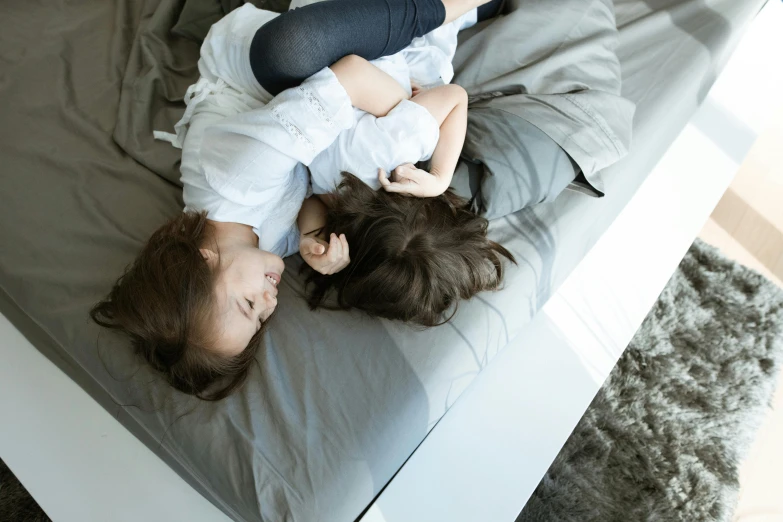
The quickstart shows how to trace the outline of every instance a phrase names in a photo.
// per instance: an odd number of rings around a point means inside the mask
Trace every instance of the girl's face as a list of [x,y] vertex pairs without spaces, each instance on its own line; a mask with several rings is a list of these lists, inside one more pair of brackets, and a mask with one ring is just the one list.
[[243,245],[226,250],[221,250],[220,256],[208,249],[202,249],[202,253],[213,270],[218,270],[215,285],[215,317],[217,332],[216,348],[224,355],[233,356],[242,352],[247,346],[252,338],[274,311],[277,305],[278,288],[285,266],[280,257],[252,246]]

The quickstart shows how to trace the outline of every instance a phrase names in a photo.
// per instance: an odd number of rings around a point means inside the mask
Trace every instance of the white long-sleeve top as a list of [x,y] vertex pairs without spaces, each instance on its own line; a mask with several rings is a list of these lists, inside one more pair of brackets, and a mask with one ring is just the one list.
[[349,96],[330,69],[325,68],[298,86],[272,97],[256,81],[248,60],[250,43],[257,29],[277,15],[247,4],[228,15],[212,27],[202,46],[199,67],[201,79],[188,90],[185,99],[187,107],[184,117],[175,127],[176,135],[156,133],[156,137],[167,140],[182,148],[181,177],[185,210],[206,210],[209,218],[216,221],[241,223],[251,226],[259,238],[259,248],[284,256],[297,252],[299,237],[295,219],[308,192],[309,182],[306,166],[343,131],[354,124],[354,114]]
[[[426,159],[437,143],[438,125],[427,110],[407,100],[391,111],[384,121],[352,108],[348,95],[331,70],[326,68],[296,87],[272,97],[255,79],[248,58],[251,43],[257,29],[278,15],[247,4],[230,13],[213,26],[202,45],[199,63],[200,80],[188,89],[185,98],[187,107],[182,119],[175,126],[176,135],[156,132],[156,137],[170,141],[182,150],[181,177],[185,210],[207,211],[209,218],[216,221],[241,223],[251,226],[259,238],[259,248],[284,256],[298,252],[299,234],[296,225],[296,217],[309,188],[307,165],[312,166],[315,158],[334,145],[330,154],[338,162],[328,166],[324,160],[316,170],[330,175],[315,187],[333,189],[341,171],[333,168],[339,161],[354,158],[368,166],[378,161],[378,167]],[[391,74],[410,92],[410,75],[423,84],[451,80],[451,62],[456,46],[456,34],[460,27],[449,24],[413,42],[410,47],[391,57],[382,58],[374,63]],[[334,144],[340,133],[353,128],[353,137]],[[312,1],[293,3],[292,8]],[[369,183],[378,183],[374,178],[366,177]]]
[[[313,192],[317,194],[328,193],[334,190],[341,180],[342,172],[350,172],[375,190],[381,189],[377,170],[382,167],[388,174],[399,165],[429,160],[439,140],[439,124],[425,108],[409,100],[404,100],[385,116],[379,118],[355,108],[355,123],[350,129],[343,131],[333,143],[317,156],[309,166]],[[458,31],[476,24],[476,9],[455,20],[415,40],[399,53],[370,62],[390,74],[410,95],[411,91],[411,78],[426,87],[449,83],[454,73],[451,61],[456,51]],[[299,5],[311,2],[293,0]]]

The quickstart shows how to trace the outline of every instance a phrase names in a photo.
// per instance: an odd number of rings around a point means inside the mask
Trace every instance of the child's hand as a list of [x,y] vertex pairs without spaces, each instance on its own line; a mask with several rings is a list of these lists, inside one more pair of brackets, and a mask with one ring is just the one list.
[[388,192],[400,193],[417,197],[434,197],[440,195],[448,188],[448,184],[442,179],[424,170],[416,168],[413,164],[409,163],[398,166],[392,173],[392,180],[387,179],[386,172],[380,168],[378,177],[382,187]]
[[410,80],[411,88],[412,92],[411,97],[412,98],[416,96],[422,92],[424,90],[418,82],[416,82],[412,77]]
[[326,275],[330,275],[340,271],[350,263],[349,248],[347,241],[344,234],[338,236],[332,232],[329,243],[323,240],[314,237],[306,236],[301,236],[299,251],[306,263],[319,273]]

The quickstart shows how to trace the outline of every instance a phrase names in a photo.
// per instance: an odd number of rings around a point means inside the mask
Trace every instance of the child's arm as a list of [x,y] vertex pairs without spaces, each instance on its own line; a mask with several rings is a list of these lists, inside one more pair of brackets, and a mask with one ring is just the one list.
[[440,125],[440,137],[431,159],[430,174],[442,179],[448,187],[458,161],[466,137],[468,97],[466,91],[461,86],[454,84],[448,84],[423,92],[410,100],[425,107],[433,116]]
[[402,100],[408,98],[408,94],[398,82],[388,74],[364,59],[356,55],[349,55],[334,63],[330,68],[350,97],[352,105],[377,117],[383,117]]
[[307,264],[317,271],[323,274],[333,274],[340,271],[350,263],[349,248],[345,235],[330,234],[329,242],[325,241],[323,230],[326,220],[327,206],[316,196],[312,196],[304,201],[300,210],[297,221],[300,232],[300,253]]
[[410,100],[425,107],[440,125],[440,137],[431,159],[430,173],[416,168],[411,163],[397,167],[393,173],[393,182],[389,181],[383,171],[379,171],[379,179],[384,189],[391,192],[404,193],[420,197],[432,197],[442,194],[449,186],[463,146],[466,134],[468,97],[466,91],[458,85],[450,84],[422,92]]

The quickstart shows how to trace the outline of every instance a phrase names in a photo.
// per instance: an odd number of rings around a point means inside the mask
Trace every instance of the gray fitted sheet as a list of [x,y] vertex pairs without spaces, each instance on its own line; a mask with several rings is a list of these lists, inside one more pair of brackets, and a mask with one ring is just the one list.
[[[451,325],[424,331],[343,312],[309,312],[300,297],[302,283],[288,276],[281,289],[280,310],[246,388],[220,404],[200,404],[169,389],[129,353],[127,342],[88,324],[87,311],[131,259],[154,228],[181,208],[179,186],[149,171],[157,169],[154,153],[146,164],[126,154],[113,139],[121,91],[136,80],[125,76],[129,59],[144,54],[144,49],[134,49],[135,33],[160,3],[137,0],[69,2],[55,0],[42,4],[7,2],[0,7],[0,156],[3,160],[0,181],[0,309],[47,355],[196,488],[237,521],[346,521],[358,516],[483,367],[516,335],[613,221],[702,100],[741,33],[765,0],[617,1],[616,6],[624,96],[637,104],[631,155],[602,173],[607,195],[599,200],[573,192],[491,223],[491,234],[516,254],[520,266],[509,269],[505,289],[464,303]],[[288,274],[297,272],[297,258],[288,259]],[[140,112],[149,100],[137,98]]]

